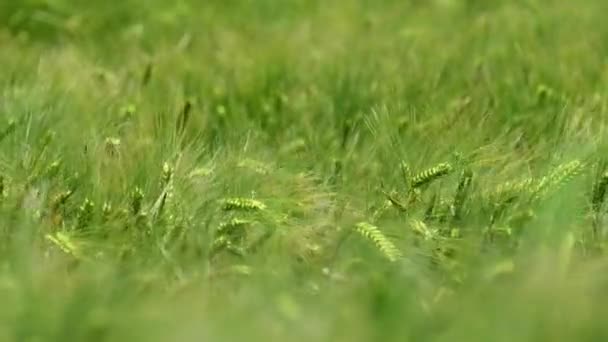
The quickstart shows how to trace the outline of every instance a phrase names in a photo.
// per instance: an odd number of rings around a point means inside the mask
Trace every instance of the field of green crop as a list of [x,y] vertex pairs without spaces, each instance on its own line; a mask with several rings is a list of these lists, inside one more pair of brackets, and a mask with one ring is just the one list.
[[596,341],[608,341],[608,140],[608,2],[601,0],[145,0],[0,0],[0,341]]

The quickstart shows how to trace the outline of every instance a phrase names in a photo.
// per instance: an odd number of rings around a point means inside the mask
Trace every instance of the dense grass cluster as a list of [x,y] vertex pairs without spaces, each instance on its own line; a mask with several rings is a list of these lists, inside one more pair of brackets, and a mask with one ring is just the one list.
[[0,8],[0,341],[198,341],[202,340],[377,341],[600,341],[608,339],[604,318],[608,313],[607,207],[608,165],[608,25],[604,23],[605,1],[519,0],[515,1],[449,0],[418,1],[378,0],[242,0],[132,1],[2,0]]

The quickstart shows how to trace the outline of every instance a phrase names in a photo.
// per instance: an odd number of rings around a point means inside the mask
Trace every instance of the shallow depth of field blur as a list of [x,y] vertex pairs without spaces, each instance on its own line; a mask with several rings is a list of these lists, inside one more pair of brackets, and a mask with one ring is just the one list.
[[608,193],[608,2],[601,0],[207,0],[107,0],[1,0],[0,5],[0,341],[608,341]]

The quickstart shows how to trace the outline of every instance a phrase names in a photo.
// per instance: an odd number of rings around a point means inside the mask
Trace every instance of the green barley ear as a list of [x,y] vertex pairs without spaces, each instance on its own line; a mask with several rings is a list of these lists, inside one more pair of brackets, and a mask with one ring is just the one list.
[[229,240],[226,236],[221,236],[217,238],[212,242],[209,252],[209,258],[211,258],[220,252],[225,249],[231,244]]
[[452,171],[452,166],[448,163],[440,163],[440,164],[419,173],[412,178],[411,183],[411,188],[414,189],[421,187],[430,183],[448,174]]
[[15,132],[16,128],[17,125],[15,120],[11,119],[8,123],[6,127],[0,133],[0,142],[1,142],[10,135]]
[[190,172],[187,176],[188,179],[205,178],[209,177],[210,176],[214,173],[213,169],[205,167],[198,167]]
[[239,160],[236,167],[241,168],[248,169],[250,170],[261,175],[266,175],[270,173],[271,171],[271,167],[267,164],[263,162],[257,160],[246,158],[247,159]]
[[231,219],[231,220],[221,223],[215,232],[216,240],[221,237],[227,238],[231,245],[235,245],[236,244],[240,245],[246,237],[247,233],[246,228],[252,224],[252,221],[236,218]]
[[209,258],[212,258],[219,253],[225,250],[237,256],[242,257],[246,256],[246,251],[242,248],[234,244],[229,237],[225,236],[220,236],[214,240],[211,246],[209,253]]
[[220,252],[225,250],[230,253],[239,257],[246,257],[246,251],[241,247],[234,245],[226,236],[221,236],[213,242],[209,253],[209,257],[212,258]]
[[93,202],[86,197],[82,205],[78,209],[76,229],[81,229],[86,228],[91,222],[93,218],[94,212],[94,206],[95,206]]
[[594,186],[592,197],[592,209],[595,214],[598,214],[601,210],[605,200],[606,190],[608,186],[608,171],[605,171],[599,178],[596,182]]
[[221,236],[219,235],[231,236],[240,235],[240,231],[245,227],[252,223],[252,221],[238,218],[234,218],[230,220],[220,224],[216,231],[216,235]]
[[143,198],[144,198],[144,194],[141,188],[137,187],[131,192],[130,198],[131,196],[131,213],[136,216],[141,213]]
[[526,179],[516,182],[509,181],[499,185],[493,190],[487,194],[488,198],[495,204],[499,204],[513,201],[523,195],[532,191],[534,183],[534,179],[530,178],[526,178]]
[[192,111],[193,104],[192,100],[188,99],[187,99],[184,104],[181,111],[178,116],[177,119],[176,126],[176,130],[177,136],[182,136],[185,130],[190,119],[191,109]]
[[552,192],[556,191],[567,183],[574,179],[578,175],[581,173],[584,168],[584,164],[578,160],[576,160],[562,164],[557,167],[547,176],[541,178],[533,190],[534,199],[540,199]]
[[423,221],[414,219],[410,221],[410,227],[413,233],[421,237],[425,240],[429,241],[435,239],[437,236],[437,231],[435,230],[430,229]]
[[359,234],[373,243],[376,247],[389,261],[394,262],[402,258],[403,256],[399,249],[382,233],[378,227],[366,222],[361,222],[356,225],[355,229]]
[[451,208],[452,208],[452,214],[455,220],[460,219],[465,202],[468,196],[473,176],[472,170],[464,170],[461,176]]
[[60,249],[65,253],[73,256],[79,259],[81,256],[80,250],[70,237],[70,236],[62,232],[58,232],[54,234],[48,234],[44,237],[53,244]]
[[221,206],[222,210],[227,211],[237,210],[250,211],[262,211],[266,209],[266,205],[260,201],[252,199],[246,198],[230,198],[221,200]]
[[235,218],[231,219],[231,220],[221,223],[215,232],[215,238],[211,246],[210,257],[211,257],[224,250],[241,257],[245,255],[246,251],[241,247],[242,241],[246,238],[247,234],[246,228],[252,223],[252,221]]

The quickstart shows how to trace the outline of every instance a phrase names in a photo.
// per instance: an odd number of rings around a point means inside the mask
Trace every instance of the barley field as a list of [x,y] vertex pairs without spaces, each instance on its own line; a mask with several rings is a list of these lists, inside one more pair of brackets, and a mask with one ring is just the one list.
[[608,23],[608,2],[599,0],[232,0],[0,0],[0,341],[608,341],[608,202]]

